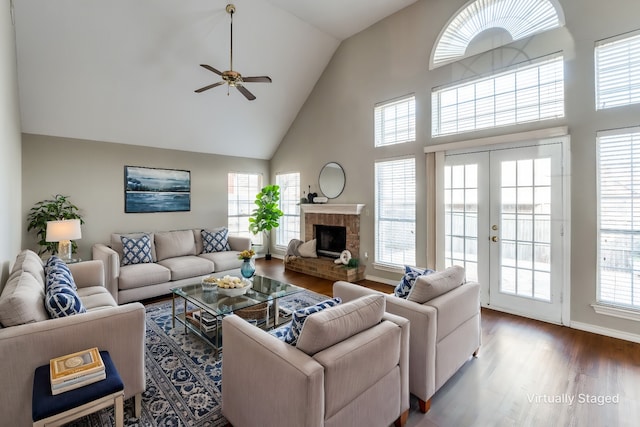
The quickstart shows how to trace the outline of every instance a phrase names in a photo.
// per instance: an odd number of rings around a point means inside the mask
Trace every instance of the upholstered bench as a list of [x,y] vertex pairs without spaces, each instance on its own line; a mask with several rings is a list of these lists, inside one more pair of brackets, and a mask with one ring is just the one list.
[[33,427],[56,426],[61,425],[107,407],[114,405],[116,427],[122,427],[124,423],[123,399],[124,393],[124,384],[107,351],[100,351],[105,367],[106,379],[69,391],[56,395],[52,395],[51,389],[49,364],[37,367],[34,377],[32,405]]

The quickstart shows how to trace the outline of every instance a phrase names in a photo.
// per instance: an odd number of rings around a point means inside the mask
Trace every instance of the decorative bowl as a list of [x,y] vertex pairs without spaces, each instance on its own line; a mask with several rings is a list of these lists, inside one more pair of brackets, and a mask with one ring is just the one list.
[[232,297],[242,295],[246,293],[251,287],[251,282],[247,280],[242,280],[241,278],[230,276],[225,276],[217,280],[218,288],[218,293],[222,295]]
[[241,288],[224,288],[218,287],[218,293],[225,296],[233,297],[242,295],[246,293],[250,287],[251,286],[245,286]]
[[202,278],[201,285],[202,283],[202,289],[205,291],[213,290],[217,289],[218,285],[218,278],[217,278],[213,276],[209,276]]

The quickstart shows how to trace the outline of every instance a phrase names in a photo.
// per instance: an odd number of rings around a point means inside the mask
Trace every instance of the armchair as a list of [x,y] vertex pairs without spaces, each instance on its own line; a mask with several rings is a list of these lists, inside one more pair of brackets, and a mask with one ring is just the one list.
[[[411,325],[409,371],[409,391],[418,398],[420,409],[423,413],[429,411],[432,396],[446,383],[471,356],[477,356],[481,339],[480,316],[480,284],[473,282],[468,282],[430,300],[422,304],[386,294],[348,282],[339,281],[334,283],[333,290],[334,297],[340,297],[344,302],[367,295],[376,294],[385,295],[387,312],[409,319]],[[421,276],[415,282],[425,280],[425,276]]]
[[222,413],[232,425],[237,427],[263,425],[287,425],[304,427],[335,426],[403,425],[408,416],[409,403],[408,372],[409,321],[384,312],[385,300],[379,296],[367,296],[311,315],[306,319],[296,345],[290,345],[234,315],[223,318],[224,359],[223,364]]

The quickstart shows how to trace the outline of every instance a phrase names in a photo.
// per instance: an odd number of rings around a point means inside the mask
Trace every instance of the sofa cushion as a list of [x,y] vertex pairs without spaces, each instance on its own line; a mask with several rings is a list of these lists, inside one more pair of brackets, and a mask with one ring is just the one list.
[[216,252],[229,251],[230,247],[228,241],[228,229],[223,227],[218,229],[212,230],[202,230],[201,233],[203,241],[203,253],[211,253]]
[[122,243],[121,236],[132,238],[139,238],[145,234],[149,236],[151,243],[151,252],[152,258],[154,262],[157,260],[155,248],[154,237],[154,233],[137,232],[139,233],[115,233],[111,234],[110,247],[118,253],[122,265],[123,253],[123,247]]
[[88,286],[90,287],[80,288],[77,291],[82,302],[88,312],[110,307],[115,307],[117,304],[113,297],[107,289],[101,286]]
[[239,268],[241,267],[243,261],[238,258],[238,252],[234,251],[223,251],[225,252],[204,253],[199,255],[198,257],[209,260],[214,263],[214,272],[224,271]]
[[291,327],[286,336],[285,341],[289,344],[295,345],[302,330],[305,322],[310,315],[321,311],[327,308],[336,306],[342,301],[339,297],[322,301],[314,305],[304,308],[296,310],[292,316]]
[[160,232],[156,232],[154,237],[157,261],[175,257],[192,255],[196,255],[196,246],[194,236],[192,230],[175,230],[177,231]]
[[169,269],[156,263],[147,263],[145,264],[139,264],[131,265],[120,268],[120,273],[118,282],[118,286],[120,290],[137,288],[145,286],[167,282],[171,280],[171,273]]
[[142,235],[140,238],[121,236],[121,238],[123,249],[123,256],[121,259],[121,265],[124,266],[138,264],[151,263],[153,262],[153,258],[151,254],[151,243],[150,236],[146,235]]
[[298,338],[296,347],[310,356],[320,351],[374,326],[379,324],[385,312],[385,297],[381,295],[368,295],[323,311],[308,317]]
[[394,295],[400,298],[407,298],[417,278],[423,275],[433,274],[434,270],[426,269],[419,269],[409,266],[405,266],[405,273],[403,277],[394,290]]
[[25,271],[19,270],[11,274],[0,296],[0,324],[5,327],[13,326],[45,320],[49,318],[44,305],[44,286],[31,274]]
[[465,275],[464,267],[455,265],[442,271],[433,273],[428,275],[420,276],[415,282],[407,298],[408,301],[413,301],[422,304],[459,286],[463,283]]
[[176,257],[163,260],[157,263],[169,269],[171,273],[171,280],[173,281],[208,274],[214,272],[214,263],[206,259],[195,256],[184,256],[180,257]]
[[10,273],[20,270],[26,271],[35,276],[41,282],[44,290],[45,276],[42,259],[33,250],[25,249],[19,253]]

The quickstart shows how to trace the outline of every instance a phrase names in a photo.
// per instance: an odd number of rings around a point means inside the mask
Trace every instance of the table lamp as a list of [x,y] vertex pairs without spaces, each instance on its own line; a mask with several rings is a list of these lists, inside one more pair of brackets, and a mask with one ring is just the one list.
[[81,238],[81,223],[79,219],[72,219],[68,220],[47,221],[46,238],[46,242],[58,242],[58,255],[62,260],[67,261],[72,260],[72,245],[71,240],[76,240]]

